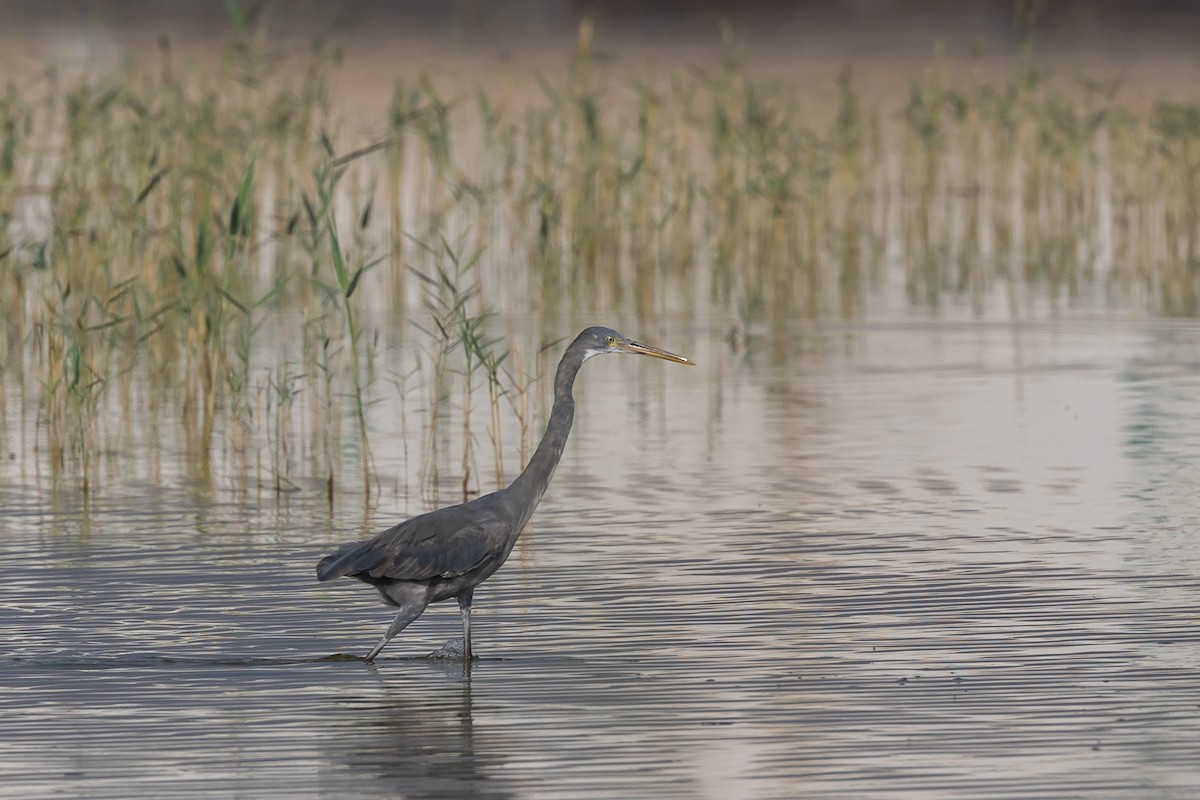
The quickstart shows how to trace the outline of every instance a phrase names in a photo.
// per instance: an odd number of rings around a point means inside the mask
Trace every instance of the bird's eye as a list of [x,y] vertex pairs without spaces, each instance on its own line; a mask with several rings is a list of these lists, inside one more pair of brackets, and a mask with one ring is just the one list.
[[614,345],[616,342],[616,338],[610,335],[606,337],[606,342],[609,346]]

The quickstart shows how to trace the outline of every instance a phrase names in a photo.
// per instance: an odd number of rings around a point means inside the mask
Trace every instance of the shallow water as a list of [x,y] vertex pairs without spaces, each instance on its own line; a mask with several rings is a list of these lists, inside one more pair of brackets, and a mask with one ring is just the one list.
[[[481,797],[1192,797],[1200,793],[1200,347],[1198,324],[1084,319],[1038,324],[918,322],[808,326],[733,353],[717,333],[667,326],[652,341],[675,350],[698,338],[696,370],[619,358],[589,363],[576,390],[581,414],[552,488],[508,564],[476,594],[476,664],[424,657],[460,631],[455,605],[436,606],[394,640],[374,667],[360,661],[391,617],[370,589],[352,581],[316,585],[311,568],[330,546],[363,533],[362,513],[346,500],[331,514],[318,492],[242,496],[178,480],[113,482],[88,506],[48,503],[41,486],[10,464],[0,474],[0,631],[0,795],[16,797],[330,796]],[[385,497],[368,526],[378,529],[420,506]]]

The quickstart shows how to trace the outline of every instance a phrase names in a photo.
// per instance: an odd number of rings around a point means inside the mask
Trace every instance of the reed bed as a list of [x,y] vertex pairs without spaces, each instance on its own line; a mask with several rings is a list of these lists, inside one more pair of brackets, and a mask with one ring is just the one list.
[[[137,457],[148,480],[160,474],[160,447],[179,447],[189,479],[284,496],[303,489],[370,499],[383,486],[372,452],[373,406],[389,395],[421,409],[420,491],[432,503],[440,491],[469,497],[516,467],[536,431],[549,341],[568,332],[554,327],[603,309],[603,319],[703,318],[732,328],[737,340],[783,330],[794,320],[933,313],[1022,318],[1078,310],[1196,316],[1199,290],[1200,105],[1163,101],[1141,113],[1123,103],[1118,84],[1053,74],[1028,55],[1015,59],[1007,81],[971,80],[936,58],[892,106],[867,104],[847,67],[828,110],[800,83],[755,79],[743,69],[733,45],[718,64],[663,75],[596,65],[586,27],[573,58],[555,74],[531,75],[523,93],[480,86],[451,94],[430,78],[398,79],[389,104],[353,127],[331,98],[339,54],[316,46],[280,77],[249,34],[233,38],[214,67],[181,67],[165,41],[154,66],[129,66],[68,79],[54,66],[5,89],[0,104],[0,383],[0,426],[24,431],[15,461],[67,490],[93,494]],[[499,319],[532,318],[533,342],[514,350]],[[379,352],[416,338],[415,361],[397,370]]]

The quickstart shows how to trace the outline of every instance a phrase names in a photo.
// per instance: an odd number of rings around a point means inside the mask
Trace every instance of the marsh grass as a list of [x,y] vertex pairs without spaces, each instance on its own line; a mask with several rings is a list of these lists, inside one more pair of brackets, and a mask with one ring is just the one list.
[[[754,78],[732,36],[718,64],[667,74],[637,72],[597,59],[586,28],[566,69],[531,76],[523,93],[499,92],[486,85],[452,90],[427,77],[398,82],[386,107],[358,134],[330,104],[340,54],[318,45],[287,71],[272,70],[280,55],[246,22],[214,68],[180,67],[167,41],[154,68],[127,66],[69,79],[52,65],[33,81],[8,84],[0,98],[0,308],[4,315],[1,378],[22,400],[1,406],[6,419],[33,404],[40,422],[35,457],[55,481],[89,494],[140,447],[179,447],[191,478],[288,492],[314,478],[331,502],[351,486],[369,503],[380,488],[372,448],[382,341],[415,324],[422,343],[411,366],[389,368],[400,397],[420,396],[422,497],[432,503],[448,485],[463,499],[504,478],[512,449],[525,459],[544,383],[544,340],[562,336],[561,321],[592,314],[644,321],[682,315],[728,320],[737,342],[768,334],[777,342],[793,319],[912,313],[1024,317],[1083,307],[1193,316],[1200,312],[1200,105],[1154,102],[1148,112],[1124,104],[1118,82],[1053,74],[1027,52],[1015,58],[1008,79],[987,81],[937,56],[893,105],[868,103],[847,67],[833,86],[834,103],[819,104],[800,83]],[[536,342],[497,335],[500,319],[527,318]],[[491,452],[482,468],[478,446],[485,432]]]
[[435,258],[432,272],[427,274],[415,268],[410,271],[424,284],[424,305],[429,323],[413,322],[428,340],[424,351],[432,367],[430,389],[429,443],[424,482],[432,503],[438,500],[440,424],[450,416],[452,398],[457,393],[459,397],[456,413],[461,429],[458,438],[462,448],[460,465],[461,495],[463,502],[480,491],[477,461],[475,428],[477,391],[481,382],[486,386],[486,400],[489,409],[486,426],[493,452],[494,480],[504,481],[503,423],[501,417],[502,400],[508,393],[508,381],[512,379],[502,368],[510,352],[500,349],[500,339],[486,335],[486,324],[492,313],[480,300],[481,289],[476,268],[480,253],[465,254],[461,240],[453,244],[442,238],[436,247],[418,241],[419,248]]

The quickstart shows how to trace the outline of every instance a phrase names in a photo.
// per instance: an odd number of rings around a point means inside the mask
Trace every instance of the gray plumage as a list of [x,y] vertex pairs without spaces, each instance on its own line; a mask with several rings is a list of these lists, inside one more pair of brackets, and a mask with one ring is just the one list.
[[629,340],[610,328],[592,327],[584,330],[567,348],[559,364],[554,384],[554,402],[545,434],[526,468],[509,486],[466,503],[415,516],[365,541],[347,543],[317,564],[317,580],[325,581],[344,576],[354,577],[375,587],[387,603],[400,609],[394,620],[366,660],[371,661],[397,633],[421,615],[429,604],[457,597],[463,621],[463,656],[471,660],[470,613],[473,590],[504,563],[547,488],[567,442],[574,415],[573,383],[582,364],[593,355],[618,352],[646,355],[686,364],[695,363],[684,357]]

